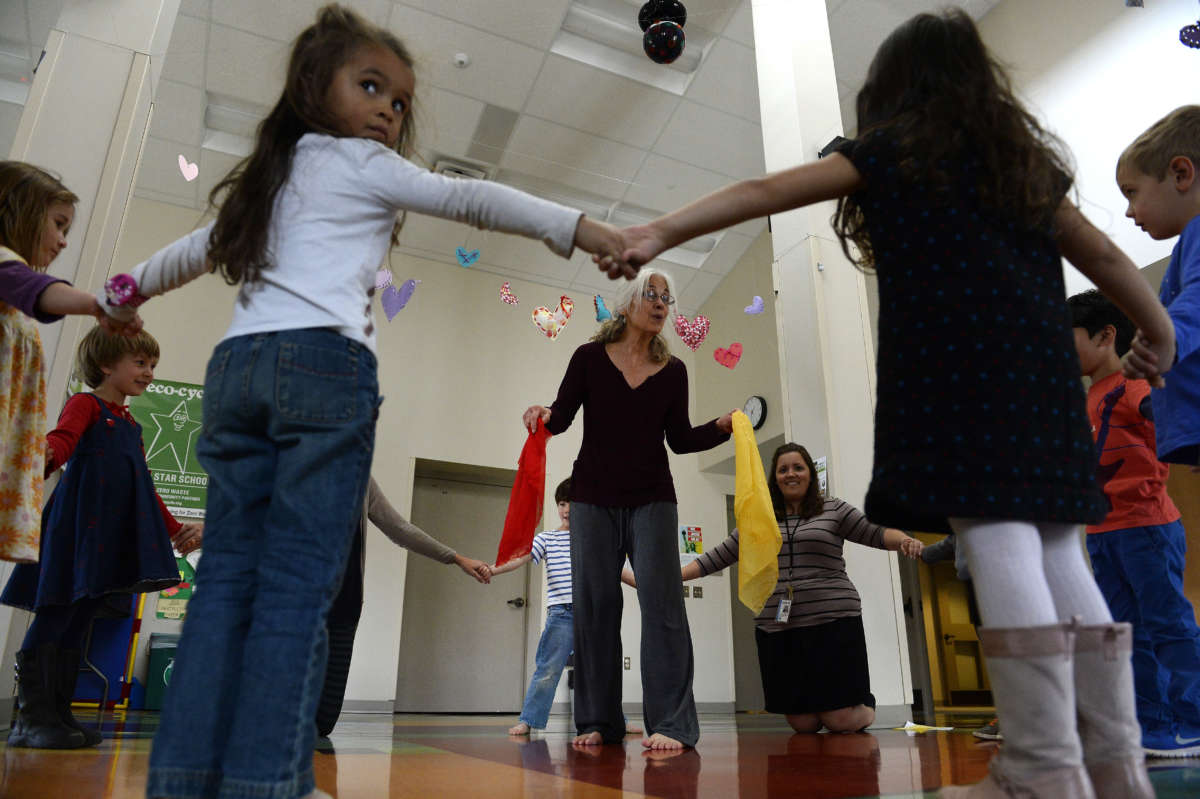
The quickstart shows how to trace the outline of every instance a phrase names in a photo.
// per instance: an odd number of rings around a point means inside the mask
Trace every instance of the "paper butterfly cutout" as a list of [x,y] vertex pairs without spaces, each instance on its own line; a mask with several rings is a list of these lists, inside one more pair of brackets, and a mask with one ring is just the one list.
[[480,258],[480,250],[477,248],[469,251],[460,246],[456,248],[456,256],[459,264],[463,267],[470,267]]
[[198,175],[199,168],[197,164],[188,162],[184,155],[178,154],[178,165],[181,173],[187,182],[193,181]]
[[603,298],[599,295],[594,295],[594,304],[597,322],[603,322],[612,319],[612,315],[606,306]]
[[534,309],[532,313],[533,324],[547,337],[554,341],[565,326],[573,311],[573,302],[570,297],[563,295],[557,308],[552,311],[548,307],[540,306]]
[[697,315],[691,322],[684,315],[676,315],[674,322],[674,328],[685,344],[694,352],[698,349],[709,332],[710,320],[702,315]]
[[381,267],[376,273],[375,282],[375,289],[378,291],[382,291],[393,284],[393,276],[389,269]]
[[408,279],[398,288],[394,285],[390,285],[383,290],[382,301],[383,308],[389,322],[404,308],[413,296],[416,286],[420,281]]
[[761,314],[765,308],[762,296],[756,295],[753,298],[752,303],[744,308],[744,313],[751,315]]
[[737,365],[743,352],[743,345],[738,342],[733,342],[728,349],[724,348],[719,348],[714,351],[714,358],[718,363],[732,370]]
[[505,281],[500,290],[500,298],[504,303],[512,305],[518,304],[518,298],[510,290],[510,282]]

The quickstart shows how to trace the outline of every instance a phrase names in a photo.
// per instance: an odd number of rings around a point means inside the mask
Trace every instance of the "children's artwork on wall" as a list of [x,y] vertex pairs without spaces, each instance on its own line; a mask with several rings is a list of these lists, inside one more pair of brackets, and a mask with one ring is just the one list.
[[703,545],[702,530],[700,526],[692,525],[680,525],[678,543],[681,566],[686,564],[696,559],[704,552]]
[[478,261],[480,254],[480,250],[476,248],[468,251],[465,247],[456,247],[456,257],[458,262],[462,267],[466,268],[471,266]]
[[597,322],[603,322],[611,319],[612,315],[606,306],[603,297],[597,294],[598,295],[594,295],[594,304]]
[[510,282],[506,281],[503,284],[500,290],[500,298],[505,304],[514,305],[518,304],[519,300],[512,292],[510,286]]
[[555,340],[571,316],[573,309],[573,302],[570,297],[563,295],[557,307],[553,310],[543,306],[536,307],[531,314],[533,323],[548,339]]
[[699,348],[707,335],[711,325],[710,321],[706,316],[700,315],[689,321],[687,317],[680,314],[674,318],[674,328],[685,344],[694,352]]
[[203,385],[156,379],[140,396],[130,398],[128,410],[141,427],[146,460],[157,492],[170,512],[178,518],[203,519],[206,505],[208,477],[196,457],[196,444],[202,425]]
[[408,279],[398,288],[394,285],[388,286],[384,291],[382,297],[382,305],[389,322],[406,306],[412,297],[420,280]]
[[755,295],[750,305],[749,305],[744,308],[744,312],[749,315],[757,315],[763,313],[765,307],[763,299],[760,295]]
[[375,282],[375,287],[376,291],[382,291],[392,284],[393,280],[393,276],[389,269],[382,267],[377,272]]
[[719,348],[714,351],[714,357],[716,361],[727,368],[732,369],[736,367],[743,353],[743,345],[739,342],[734,342],[727,348]]

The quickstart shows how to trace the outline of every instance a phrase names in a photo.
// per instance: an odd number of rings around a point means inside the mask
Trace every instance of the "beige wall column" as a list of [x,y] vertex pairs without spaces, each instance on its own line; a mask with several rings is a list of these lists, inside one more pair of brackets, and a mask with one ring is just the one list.
[[[9,158],[35,163],[61,175],[65,184],[80,197],[67,250],[54,263],[50,272],[92,292],[102,286],[112,258],[132,188],[142,142],[149,125],[154,90],[181,0],[67,0],[59,19],[50,32],[41,63],[34,78]],[[65,322],[40,328],[48,364],[47,387],[51,413],[56,415],[69,376],[75,343],[92,321],[70,316]],[[0,606],[0,633],[6,636],[5,656],[0,667],[0,696],[7,697],[12,693],[12,658],[26,627],[24,613],[16,621],[10,608]],[[7,721],[11,705],[0,707],[0,721]],[[0,579],[7,580],[12,564],[0,567]]]
[[[862,509],[872,470],[875,356],[864,277],[843,254],[829,223],[835,207],[828,203],[779,215],[771,218],[785,437],[806,446],[815,458],[828,455],[829,492]],[[752,0],[755,41],[766,169],[771,172],[816,159],[819,149],[843,132],[825,2],[818,0]],[[896,554],[868,550],[851,544],[844,548],[849,574],[861,595],[873,691],[880,707],[879,721],[905,720],[913,697]]]

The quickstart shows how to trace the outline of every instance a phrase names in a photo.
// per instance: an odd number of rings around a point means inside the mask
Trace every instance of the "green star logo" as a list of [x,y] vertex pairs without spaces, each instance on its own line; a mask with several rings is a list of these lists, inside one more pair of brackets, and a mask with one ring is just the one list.
[[185,401],[181,400],[169,413],[150,413],[151,420],[157,428],[147,449],[147,464],[152,469],[182,473],[186,472],[195,437],[202,426],[201,422],[193,420],[189,415]]

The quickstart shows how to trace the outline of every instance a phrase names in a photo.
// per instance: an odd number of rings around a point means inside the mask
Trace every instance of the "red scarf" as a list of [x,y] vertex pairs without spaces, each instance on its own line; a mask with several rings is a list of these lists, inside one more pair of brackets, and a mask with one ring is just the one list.
[[533,539],[542,516],[546,468],[546,442],[551,436],[539,418],[535,432],[530,433],[519,457],[517,476],[513,485],[499,549],[495,562],[497,566],[530,553]]

